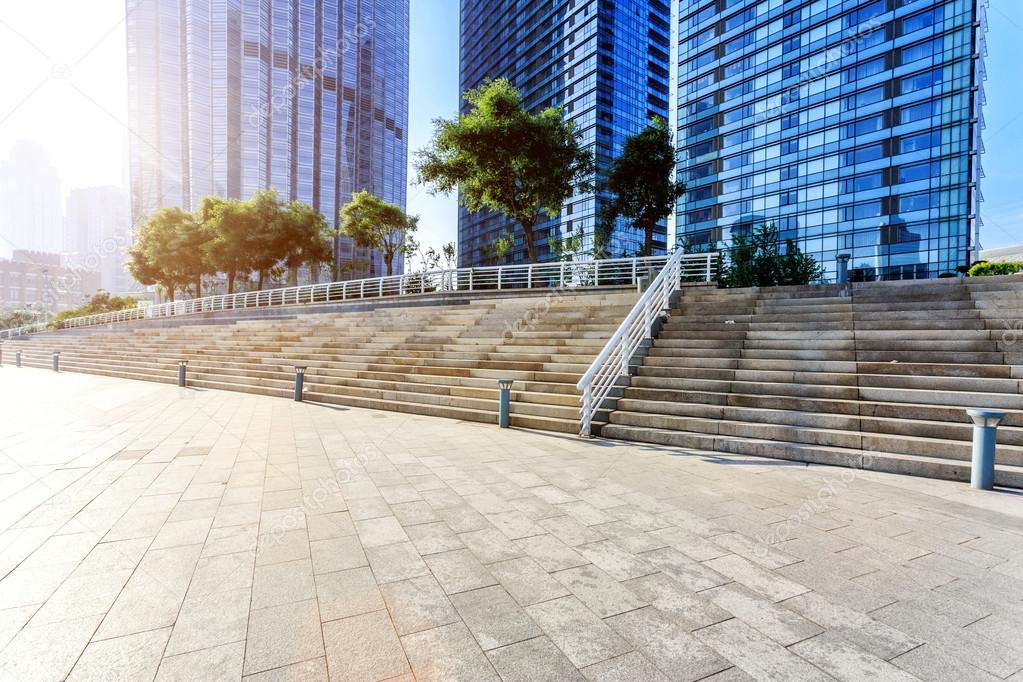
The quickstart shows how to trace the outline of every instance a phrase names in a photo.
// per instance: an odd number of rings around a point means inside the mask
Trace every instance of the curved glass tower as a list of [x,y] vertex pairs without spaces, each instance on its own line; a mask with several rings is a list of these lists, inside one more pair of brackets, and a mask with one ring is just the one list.
[[849,254],[853,280],[923,278],[949,272],[975,258],[977,243],[983,91],[985,0],[680,0],[679,137],[684,152],[679,171],[689,185],[677,215],[678,234],[694,245],[711,245],[748,232],[762,222],[775,225],[835,276],[837,255]]
[[[133,220],[136,224],[158,207],[174,205],[191,210],[206,195],[246,198],[262,188],[275,188],[283,198],[311,204],[336,226],[340,208],[355,191],[365,189],[404,208],[406,198],[408,90],[409,0],[156,0],[128,3],[129,118],[132,129],[130,160]],[[349,270],[352,275],[376,275],[384,272],[380,254],[356,250],[343,240],[338,246],[338,261],[366,261],[366,266]]]

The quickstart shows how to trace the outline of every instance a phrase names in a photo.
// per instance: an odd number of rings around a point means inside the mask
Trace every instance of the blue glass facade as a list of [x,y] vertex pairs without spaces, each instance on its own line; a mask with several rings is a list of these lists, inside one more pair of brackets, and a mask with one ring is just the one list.
[[683,151],[679,172],[689,185],[677,215],[677,235],[696,246],[725,242],[763,222],[773,225],[821,262],[833,279],[838,254],[850,254],[851,277],[864,280],[933,277],[971,261],[977,244],[982,114],[985,1],[975,0],[684,0],[680,1],[678,138]]
[[[463,92],[490,78],[507,77],[522,91],[527,106],[535,110],[562,104],[566,117],[575,123],[585,145],[594,152],[598,167],[604,167],[620,152],[626,137],[643,129],[654,116],[667,119],[670,99],[670,6],[660,0],[631,0],[622,3],[609,0],[461,0],[460,83]],[[521,230],[504,216],[490,212],[472,213],[459,209],[459,264],[464,267],[491,263],[486,248],[506,230],[515,236],[515,244],[506,257],[507,262],[526,262],[526,250]],[[602,197],[592,193],[579,193],[566,201],[560,216],[537,225],[536,232],[542,260],[551,258],[548,235],[582,235],[584,248],[592,249],[596,214]],[[620,220],[609,247],[612,256],[632,255],[643,246],[643,232]],[[663,253],[666,243],[665,225],[655,235],[655,251]]]
[[[409,0],[160,0],[128,4],[129,117],[133,132],[130,154],[133,216],[137,222],[157,208],[174,204],[191,210],[206,195],[246,198],[262,188],[275,188],[283,198],[312,204],[336,226],[340,208],[355,191],[366,189],[404,208],[406,199],[407,156]],[[356,269],[349,274],[378,275],[385,271],[381,254],[354,248],[346,239],[338,243],[339,261],[368,261],[368,269]]]

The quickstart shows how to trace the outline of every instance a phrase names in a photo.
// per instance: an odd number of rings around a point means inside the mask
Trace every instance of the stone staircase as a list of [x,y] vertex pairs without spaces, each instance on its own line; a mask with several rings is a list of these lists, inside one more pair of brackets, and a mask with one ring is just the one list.
[[60,351],[60,370],[162,382],[176,382],[178,359],[188,360],[188,386],[198,388],[225,389],[285,397],[293,396],[295,364],[306,365],[305,400],[496,423],[498,407],[497,378],[513,378],[511,425],[577,434],[579,427],[579,396],[576,383],[637,300],[635,289],[597,290],[492,294],[467,301],[456,296],[435,298],[428,306],[415,299],[406,304],[385,299],[344,312],[319,313],[307,312],[264,320],[226,314],[201,319],[175,318],[157,325],[146,322],[39,334],[30,339],[3,343],[5,365],[14,364],[14,351],[21,350],[23,366],[50,368],[53,351]]
[[601,436],[719,452],[773,457],[968,481],[972,431],[965,407],[1003,408],[1008,414],[999,431],[996,482],[1023,488],[1023,277],[971,279],[957,279],[741,290],[686,288],[601,431]]

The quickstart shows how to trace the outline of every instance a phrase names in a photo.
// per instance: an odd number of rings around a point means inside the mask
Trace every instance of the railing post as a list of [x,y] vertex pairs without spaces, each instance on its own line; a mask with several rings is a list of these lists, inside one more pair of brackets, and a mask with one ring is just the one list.
[[599,287],[600,283],[599,281],[600,273],[600,260],[598,259],[594,261],[594,285]]
[[637,275],[638,277],[638,268],[637,259],[633,256],[631,264],[631,284],[635,286],[638,282]]
[[497,276],[497,288],[499,291],[502,287],[502,282],[503,266],[499,266]]
[[379,278],[378,280],[379,284],[378,291],[379,289],[378,296],[379,297],[383,298],[384,294],[384,282],[383,278]]
[[533,265],[534,264],[530,263],[527,269],[527,288],[529,289],[533,288],[532,285],[532,281]]
[[592,402],[592,389],[588,384],[583,392],[582,403],[582,419],[580,436],[587,437],[591,436]]
[[560,263],[559,282],[559,287],[564,289],[565,283],[565,264],[563,261]]
[[710,252],[708,252],[706,260],[706,274],[705,281],[710,283],[712,276],[712,267],[711,263],[712,259]]
[[469,291],[474,291],[474,269],[470,269],[469,274]]

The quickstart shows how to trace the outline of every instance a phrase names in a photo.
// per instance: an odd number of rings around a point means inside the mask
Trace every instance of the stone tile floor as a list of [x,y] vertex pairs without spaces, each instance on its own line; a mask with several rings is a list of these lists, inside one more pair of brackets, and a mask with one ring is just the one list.
[[0,369],[0,680],[458,680],[1023,679],[1023,496],[1013,492],[977,493],[960,484],[533,433],[424,417],[302,404],[278,399],[10,367]]

